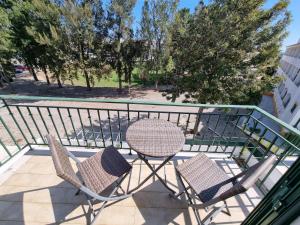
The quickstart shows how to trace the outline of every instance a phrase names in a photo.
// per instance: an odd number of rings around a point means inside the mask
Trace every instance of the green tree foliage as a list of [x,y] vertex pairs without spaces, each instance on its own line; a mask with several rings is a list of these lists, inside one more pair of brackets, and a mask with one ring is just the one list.
[[104,16],[101,1],[86,1],[66,0],[62,8],[63,23],[62,24],[64,32],[68,42],[68,50],[71,55],[70,60],[72,66],[71,70],[84,74],[88,90],[91,90],[91,83],[94,84],[94,77],[100,78],[110,72],[109,68],[105,64],[105,59],[102,52],[106,29],[105,31]]
[[11,57],[12,59],[14,52],[15,54],[15,49],[14,49],[10,39],[11,38],[10,23],[9,17],[6,11],[2,8],[0,8],[0,86],[2,86],[3,85],[1,81],[7,78],[11,78],[14,74],[14,69],[11,63]]
[[141,39],[145,42],[147,48],[144,54],[143,59],[145,63],[144,72],[147,77],[150,71],[154,71],[153,75],[157,86],[160,79],[160,75],[166,72],[165,69],[168,63],[170,55],[169,48],[169,40],[170,42],[169,29],[170,25],[174,19],[174,15],[176,11],[178,2],[177,0],[155,0],[151,1],[145,1],[142,10],[142,19],[141,24],[140,35]]
[[108,13],[108,23],[110,38],[110,47],[109,51],[110,59],[111,64],[116,71],[118,76],[119,84],[119,90],[123,89],[122,88],[122,76],[124,73],[124,67],[126,67],[126,63],[130,60],[124,58],[124,56],[131,57],[125,53],[129,51],[125,49],[130,45],[133,34],[132,27],[133,18],[132,13],[133,8],[137,0],[111,0],[111,1]]
[[25,62],[31,69],[31,72],[35,81],[39,80],[38,79],[34,69],[37,65],[37,58],[41,51],[40,46],[31,35],[30,36],[26,30],[26,27],[32,18],[32,12],[34,12],[34,7],[31,1],[26,1],[18,0],[14,1],[10,0],[4,0],[1,5],[8,13],[11,25],[10,27],[11,31],[11,42],[13,43],[14,47],[17,51],[17,56],[21,57]]
[[290,16],[287,10],[288,0],[280,0],[274,6],[269,9],[262,8],[266,0],[214,0],[207,4],[200,3],[196,11],[189,20],[187,28],[183,28],[183,32],[177,31],[179,23],[175,23],[174,31],[172,36],[174,53],[173,58],[175,62],[175,79],[177,80],[174,95],[181,93],[186,93],[187,100],[203,103],[234,103],[238,104],[251,103],[257,103],[264,92],[271,90],[278,81],[275,72],[278,65],[279,55],[281,43],[286,34],[286,26],[289,22]]
[[94,81],[110,74],[111,68],[115,70],[118,76],[119,87],[121,91],[123,79],[131,85],[133,69],[139,65],[141,79],[155,81],[156,85],[162,80],[172,87],[167,94],[167,98],[173,101],[183,93],[186,97],[185,101],[208,103],[233,103],[237,104],[252,103],[257,103],[263,93],[271,90],[277,82],[279,78],[275,76],[278,63],[281,43],[286,34],[286,27],[290,20],[290,16],[287,10],[289,0],[278,0],[274,6],[268,9],[264,7],[266,0],[220,0],[200,1],[195,11],[191,13],[186,9],[177,10],[178,0],[145,0],[142,10],[142,17],[138,31],[138,35],[134,35],[132,11],[137,0],[111,0],[106,8],[103,8],[101,0],[0,0],[0,60],[3,70],[8,70],[12,57],[20,57],[32,68],[33,77],[37,79],[33,68],[39,68],[43,70],[49,83],[48,70],[60,87],[65,80],[72,80],[84,75],[88,91],[92,88]]
[[62,63],[61,55],[64,55],[60,52],[64,49],[64,46],[60,43],[62,40],[58,38],[57,32],[60,28],[60,11],[58,6],[54,4],[47,0],[32,0],[32,5],[33,5],[30,19],[26,26],[26,31],[28,35],[36,41],[39,45],[40,52],[37,56],[36,62],[38,67],[45,73],[46,79],[48,86],[50,83],[50,79],[48,73],[48,69],[52,72],[58,83],[59,87],[62,87],[61,80],[60,82],[61,73],[58,67],[60,67]]

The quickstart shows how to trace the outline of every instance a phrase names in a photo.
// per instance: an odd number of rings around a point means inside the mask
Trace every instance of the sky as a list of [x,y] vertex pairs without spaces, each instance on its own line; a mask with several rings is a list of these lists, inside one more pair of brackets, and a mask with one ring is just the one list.
[[[289,33],[286,39],[283,41],[282,50],[285,51],[286,46],[288,46],[297,43],[300,38],[300,0],[290,0],[290,4],[288,9],[290,10],[292,16],[292,20],[290,24],[287,29]],[[144,0],[137,0],[136,5],[134,9],[134,16],[135,18],[134,27],[137,28],[141,17],[141,12]],[[187,8],[191,9],[192,12],[197,4],[198,4],[199,0],[180,0],[179,3],[179,8]],[[268,8],[275,4],[278,0],[267,0],[266,3],[265,7]]]

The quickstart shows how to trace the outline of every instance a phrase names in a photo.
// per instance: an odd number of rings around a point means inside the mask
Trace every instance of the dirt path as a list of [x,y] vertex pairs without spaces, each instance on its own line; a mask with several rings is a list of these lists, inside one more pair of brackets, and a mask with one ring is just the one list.
[[[11,89],[8,85],[5,87],[0,89],[0,94],[14,94],[32,96],[38,96],[61,97],[93,98],[132,99],[145,100],[158,101],[162,101],[167,102],[166,97],[162,96],[162,92],[156,90],[152,88],[138,87],[133,87],[129,93],[128,89],[123,89],[121,93],[119,93],[117,88],[100,87],[96,87],[89,91],[84,87],[80,86],[76,86],[66,85],[62,88],[58,88],[56,84],[47,85],[42,75],[38,73],[40,81],[33,81],[31,75],[24,76],[16,78],[11,84]],[[181,98],[176,101],[180,102],[184,99]]]

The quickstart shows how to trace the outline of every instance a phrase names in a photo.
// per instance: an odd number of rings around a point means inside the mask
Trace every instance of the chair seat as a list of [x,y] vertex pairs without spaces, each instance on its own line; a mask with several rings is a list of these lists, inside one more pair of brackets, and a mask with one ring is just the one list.
[[202,202],[204,203],[218,196],[228,190],[233,186],[233,183],[229,180],[230,178],[215,162],[210,159],[204,154],[201,153],[196,156],[188,160],[176,167],[176,169],[178,172],[186,181],[190,186],[196,193]]
[[124,174],[130,171],[132,167],[116,149],[112,146],[111,146],[97,153],[91,157],[78,164],[78,168],[81,176],[86,186],[90,189],[96,193],[100,193],[120,178]]

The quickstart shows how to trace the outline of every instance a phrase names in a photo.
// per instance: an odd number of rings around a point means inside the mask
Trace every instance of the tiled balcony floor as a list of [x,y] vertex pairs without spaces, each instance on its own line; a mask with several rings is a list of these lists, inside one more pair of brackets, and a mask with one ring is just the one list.
[[[76,189],[56,176],[53,164],[48,151],[33,150],[29,152],[25,155],[6,172],[0,176],[0,225],[9,225],[64,224],[86,224],[86,218],[85,213],[88,207],[83,195],[75,196]],[[187,209],[186,202],[169,198],[167,190],[163,186],[156,178],[152,178],[132,197],[122,201],[110,204],[109,207],[105,208],[96,222],[96,224],[133,225],[156,225],[171,224],[175,225],[196,224],[194,215],[191,209]],[[216,218],[213,224],[240,224],[247,215],[261,199],[259,192],[256,188],[251,188],[249,191],[237,197],[229,199],[228,203],[232,217],[221,212]],[[139,161],[135,161],[132,172],[123,184],[124,189],[130,189],[134,187],[150,173],[149,169]],[[191,155],[184,154],[177,157],[162,169],[159,172],[162,177],[166,171],[168,184],[176,189],[179,183],[175,175],[174,166],[181,163]],[[225,157],[224,155],[208,155],[213,159],[231,176],[238,173],[240,170],[234,161]],[[150,161],[153,166],[157,166],[160,162],[154,160]],[[77,153],[77,156],[87,156],[92,153]],[[200,210],[201,217],[204,218],[206,214],[205,210]],[[134,155],[130,157],[126,154],[128,161],[132,161]]]

